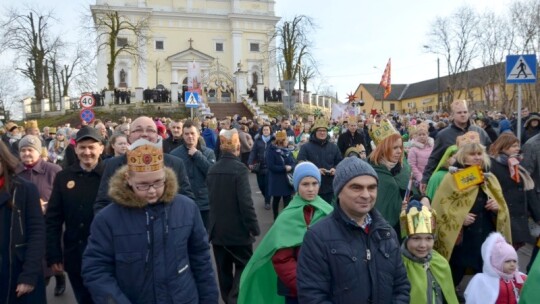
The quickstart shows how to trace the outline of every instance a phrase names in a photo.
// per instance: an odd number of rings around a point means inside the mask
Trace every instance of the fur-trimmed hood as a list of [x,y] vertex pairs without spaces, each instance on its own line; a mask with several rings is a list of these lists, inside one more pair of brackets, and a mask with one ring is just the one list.
[[[127,182],[126,175],[128,172],[128,166],[126,165],[122,167],[111,177],[109,187],[108,194],[113,202],[126,207],[135,208],[142,208],[149,204],[148,202],[136,196],[134,192]],[[159,201],[170,204],[178,192],[178,182],[175,173],[170,168],[164,167],[166,181],[163,195],[162,196]]]

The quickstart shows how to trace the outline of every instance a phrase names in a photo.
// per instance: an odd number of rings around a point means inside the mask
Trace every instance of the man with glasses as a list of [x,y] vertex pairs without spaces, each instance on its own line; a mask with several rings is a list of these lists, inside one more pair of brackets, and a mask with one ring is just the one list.
[[[143,140],[151,144],[158,146],[162,149],[162,140],[157,131],[157,127],[153,120],[149,117],[141,116],[131,123],[130,135],[128,136],[128,140],[131,144],[136,146],[136,142]],[[94,207],[95,213],[105,207],[110,203],[110,199],[108,195],[109,185],[109,181],[112,175],[121,167],[127,163],[127,155],[122,155],[107,160]],[[194,198],[183,161],[177,157],[168,154],[164,154],[164,162],[165,166],[171,168],[177,177],[179,188],[179,193],[194,199]]]
[[356,116],[351,116],[348,120],[347,131],[341,134],[338,138],[337,145],[343,156],[345,156],[345,152],[350,148],[362,145],[366,147],[370,146],[366,144],[366,139],[363,130],[358,128],[358,124]]
[[335,143],[330,142],[328,132],[328,122],[323,118],[319,118],[315,123],[311,129],[311,134],[308,142],[301,146],[297,159],[299,162],[304,161],[309,161],[313,163],[318,167],[321,174],[321,184],[319,190],[319,196],[327,202],[332,203],[334,195],[332,187],[332,184],[337,164],[342,160],[342,155],[338,147]]
[[101,137],[96,129],[89,127],[84,127],[77,133],[75,149],[78,161],[69,167],[57,173],[53,183],[51,195],[47,206],[46,219],[47,244],[46,249],[47,264],[51,267],[54,273],[61,273],[65,270],[68,275],[77,303],[93,303],[89,293],[82,280],[81,273],[82,255],[85,249],[90,231],[90,226],[94,217],[93,206],[103,172],[103,163],[99,160],[104,148]]

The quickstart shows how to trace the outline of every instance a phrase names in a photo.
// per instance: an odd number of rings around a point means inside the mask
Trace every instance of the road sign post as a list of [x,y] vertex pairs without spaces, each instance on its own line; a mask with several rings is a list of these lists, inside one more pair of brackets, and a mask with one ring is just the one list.
[[194,108],[198,108],[199,106],[199,94],[196,92],[191,92],[187,91],[189,92],[185,92],[185,106],[188,108],[190,108],[191,115],[191,119],[195,118],[194,117]]
[[94,107],[96,102],[95,99],[92,94],[87,93],[82,95],[81,96],[79,101],[81,108],[85,109]]
[[521,114],[522,102],[522,91],[521,84],[536,83],[537,77],[537,59],[535,54],[525,54],[521,55],[508,55],[506,58],[506,84],[518,84],[518,103],[517,112],[518,116],[517,127],[517,136],[521,141],[522,118]]
[[82,109],[80,113],[80,116],[81,120],[86,121],[84,122],[91,123],[95,118],[95,114],[93,110],[89,108],[87,109]]

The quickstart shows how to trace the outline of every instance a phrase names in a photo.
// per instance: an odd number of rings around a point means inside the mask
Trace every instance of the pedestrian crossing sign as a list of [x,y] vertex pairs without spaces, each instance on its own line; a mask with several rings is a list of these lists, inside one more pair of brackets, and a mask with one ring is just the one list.
[[537,60],[535,54],[528,55],[508,55],[506,58],[506,83],[516,84],[529,83],[536,83],[537,67]]
[[199,106],[199,102],[198,104],[199,98],[199,97],[198,93],[194,92],[185,92],[185,106],[188,108],[198,108]]

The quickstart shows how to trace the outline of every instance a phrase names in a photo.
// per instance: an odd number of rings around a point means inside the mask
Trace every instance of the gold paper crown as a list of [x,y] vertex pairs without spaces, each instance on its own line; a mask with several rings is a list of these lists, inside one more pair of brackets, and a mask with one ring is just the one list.
[[13,122],[9,122],[5,125],[5,129],[8,131],[12,131],[14,128],[18,128],[17,124],[16,124]]
[[435,217],[435,213],[433,210],[429,210],[428,207],[422,205],[420,211],[416,205],[420,205],[420,203],[416,201],[416,204],[412,206],[410,204],[408,207],[408,213],[405,209],[401,212],[400,217],[402,233],[408,236],[421,233],[434,234],[436,222]]
[[36,128],[38,128],[38,124],[37,120],[30,120],[26,122],[25,123],[25,129]]
[[138,147],[131,151],[127,151],[128,170],[132,172],[152,172],[157,171],[163,168],[163,152],[159,148],[149,145],[143,145]]
[[288,140],[287,139],[287,135],[286,131],[282,130],[278,131],[277,131],[275,135],[276,141]]
[[478,143],[480,143],[480,137],[478,132],[473,131],[469,131],[463,135],[457,137],[456,142],[456,146],[457,144],[458,148],[463,146],[467,144]]
[[311,128],[311,132],[313,132],[320,128],[328,129],[328,122],[324,117],[320,117],[316,119],[312,127]]
[[357,117],[354,115],[352,115],[347,118],[347,122],[350,124],[352,122],[357,123],[358,121]]
[[454,100],[451,105],[452,110],[453,109],[457,106],[462,106],[467,107],[467,101],[465,100]]
[[222,130],[219,137],[220,139],[220,146],[221,150],[234,151],[237,149],[240,144],[239,136],[237,131],[236,129],[233,129],[229,130]]
[[49,130],[49,134],[56,134],[57,132],[57,128],[55,127],[50,127]]
[[390,122],[386,119],[382,120],[381,119],[380,125],[373,124],[370,131],[370,136],[375,144],[377,145],[383,140],[389,136],[393,134],[398,134],[399,136],[399,133]]

